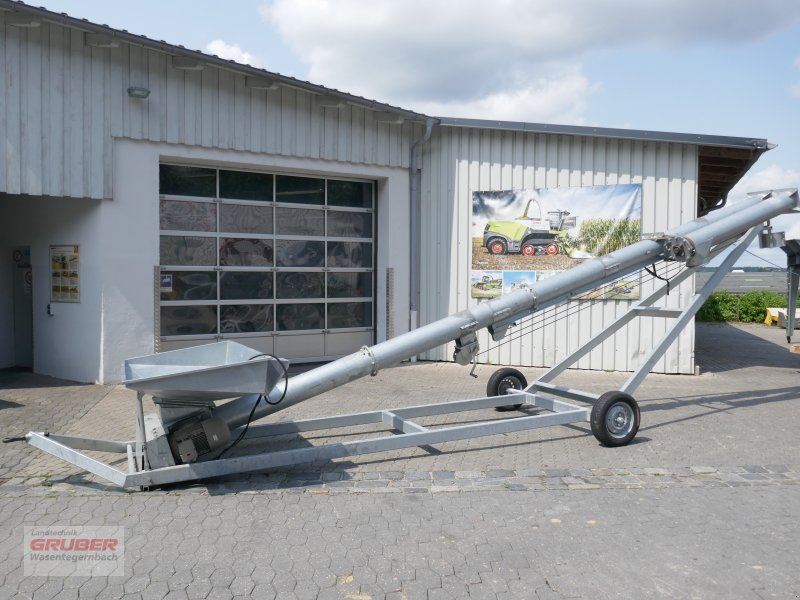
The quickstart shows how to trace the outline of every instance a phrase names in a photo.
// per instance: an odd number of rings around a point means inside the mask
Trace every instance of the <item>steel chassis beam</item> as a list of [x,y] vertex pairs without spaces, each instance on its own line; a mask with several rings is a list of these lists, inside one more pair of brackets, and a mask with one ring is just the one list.
[[[412,417],[423,417],[490,408],[509,404],[509,395],[341,415],[312,419],[251,426],[245,439],[249,440],[312,431],[328,431],[332,429],[369,424],[381,424],[398,434],[302,448],[246,455],[148,470],[138,470],[132,457],[132,443],[127,443],[123,451],[121,442],[108,442],[103,451],[127,452],[129,456],[127,473],[82,453],[67,443],[76,439],[36,432],[27,434],[28,443],[123,488],[148,487],[269,469],[304,463],[434,444],[564,424],[589,421],[590,409],[573,405],[526,392],[515,391],[511,402],[547,409],[551,413],[483,421],[465,425],[441,427],[427,427],[413,421]],[[81,438],[77,445],[87,446],[86,438]]]

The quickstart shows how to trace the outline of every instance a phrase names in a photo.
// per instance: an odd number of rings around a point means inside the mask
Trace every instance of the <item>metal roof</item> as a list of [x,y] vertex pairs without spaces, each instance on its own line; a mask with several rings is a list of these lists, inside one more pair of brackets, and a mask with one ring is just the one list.
[[764,138],[754,138],[609,128],[488,120],[439,117],[439,126],[525,132],[530,133],[609,138],[627,140],[689,144],[698,146],[698,216],[725,205],[728,193],[763,153],[775,147]]
[[197,50],[191,50],[179,45],[170,44],[162,40],[155,40],[142,35],[133,34],[125,30],[116,29],[107,25],[94,23],[84,19],[72,17],[64,13],[53,12],[43,7],[32,6],[18,0],[0,0],[0,9],[34,16],[46,21],[71,27],[88,32],[105,34],[124,42],[149,48],[169,54],[201,61],[210,65],[252,76],[271,79],[276,83],[318,94],[336,97],[346,102],[366,107],[372,110],[390,112],[412,120],[425,120],[429,117],[423,114],[319,85],[216,56]]
[[612,138],[661,142],[669,142],[726,147],[768,150],[772,147],[766,139],[668,132],[581,126],[490,120],[437,117],[441,126],[465,127],[526,132]]

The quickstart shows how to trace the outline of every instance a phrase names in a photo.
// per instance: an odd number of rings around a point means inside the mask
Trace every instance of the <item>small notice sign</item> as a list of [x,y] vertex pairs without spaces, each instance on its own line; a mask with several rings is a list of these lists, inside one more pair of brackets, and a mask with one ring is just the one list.
[[165,293],[171,293],[173,290],[173,274],[160,274],[160,292]]
[[51,302],[80,302],[79,245],[50,245]]

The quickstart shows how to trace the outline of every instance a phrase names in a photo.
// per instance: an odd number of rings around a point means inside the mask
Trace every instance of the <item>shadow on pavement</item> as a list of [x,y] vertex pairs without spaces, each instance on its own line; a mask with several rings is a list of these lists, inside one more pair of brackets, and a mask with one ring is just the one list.
[[[649,430],[706,417],[737,409],[779,402],[794,401],[800,402],[800,392],[796,386],[766,390],[736,392],[713,395],[691,396],[676,398],[666,402],[661,402],[657,400],[645,400],[640,402],[641,413],[647,413],[661,411],[668,411],[689,406],[699,406],[709,409],[701,413],[668,421],[664,421],[647,427],[642,427],[641,431]],[[653,402],[659,402],[658,404],[650,404]]]
[[91,383],[83,383],[54,378],[46,375],[37,374],[29,370],[13,368],[11,369],[0,369],[0,390],[7,389],[28,389],[51,388],[66,387],[91,386],[96,385]]
[[761,366],[783,368],[800,368],[800,356],[789,351],[784,330],[773,327],[761,326],[753,326],[751,332],[744,328],[724,323],[701,323],[696,323],[695,344],[695,361],[701,372],[724,372],[748,367]]

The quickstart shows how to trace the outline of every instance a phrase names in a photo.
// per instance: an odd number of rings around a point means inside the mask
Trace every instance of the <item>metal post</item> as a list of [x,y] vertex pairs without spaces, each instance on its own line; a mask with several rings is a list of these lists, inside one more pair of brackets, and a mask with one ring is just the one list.
[[791,343],[794,338],[794,330],[796,326],[796,311],[798,296],[798,287],[800,284],[800,240],[787,240],[782,249],[787,253],[787,328],[786,333],[788,342]]
[[143,470],[145,467],[146,456],[145,449],[146,439],[144,414],[143,409],[143,392],[138,392],[136,402],[136,451],[137,467]]

